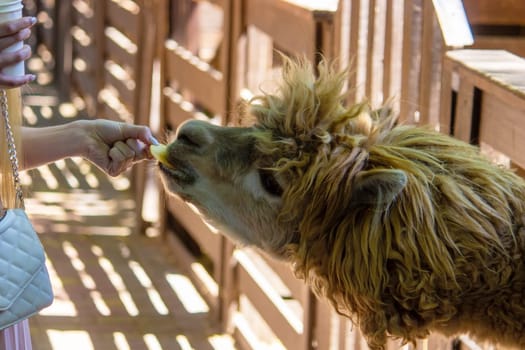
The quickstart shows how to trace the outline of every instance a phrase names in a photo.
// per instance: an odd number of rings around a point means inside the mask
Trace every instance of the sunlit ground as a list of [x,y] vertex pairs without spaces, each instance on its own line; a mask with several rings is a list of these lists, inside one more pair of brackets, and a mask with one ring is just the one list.
[[[26,189],[26,208],[46,250],[48,267],[56,299],[52,305],[30,319],[34,350],[90,350],[94,349],[109,350],[145,349],[150,350],[174,349],[189,350],[224,350],[235,349],[232,338],[219,332],[209,319],[210,307],[181,268],[169,248],[159,236],[149,237],[135,232],[136,210],[128,173],[111,179],[90,163],[80,158],[72,158],[23,173],[22,181]],[[84,107],[81,99],[61,104],[53,94],[43,94],[41,87],[53,79],[46,74],[44,61],[34,58],[27,63],[30,69],[39,73],[39,85],[25,91],[23,115],[25,125],[42,126],[63,123],[82,116]],[[191,267],[209,286],[211,295],[217,295],[217,287],[201,265]],[[155,218],[158,205],[150,205],[146,217]]]
[[158,238],[150,238],[133,232],[135,208],[127,177],[109,179],[82,159],[72,159],[24,173],[23,181],[29,190],[26,200],[27,209],[46,249],[49,270],[55,294],[55,302],[30,321],[36,349],[153,349],[235,349],[229,337],[217,333],[208,320],[209,307],[186,275],[178,270],[176,260]]
[[[73,159],[37,169],[24,174],[23,182],[29,188],[26,203],[27,209],[42,240],[48,257],[48,266],[55,294],[55,302],[30,321],[36,349],[119,349],[235,349],[229,337],[217,333],[208,320],[209,307],[186,275],[178,270],[176,260],[158,238],[150,238],[133,232],[135,211],[134,202],[130,195],[129,182],[126,177],[109,179],[80,159]],[[84,180],[91,177],[91,181]]]

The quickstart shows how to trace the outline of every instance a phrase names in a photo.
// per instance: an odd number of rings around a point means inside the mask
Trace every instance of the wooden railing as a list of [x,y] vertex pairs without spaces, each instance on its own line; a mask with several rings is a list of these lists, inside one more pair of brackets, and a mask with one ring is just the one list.
[[441,123],[442,131],[468,142],[487,145],[505,155],[517,166],[525,168],[525,88],[525,59],[503,50],[460,50],[447,53],[444,62],[443,85],[441,103]]
[[[304,56],[314,63],[321,58],[338,59],[342,67],[352,61],[349,97],[350,103],[367,97],[373,105],[380,105],[389,97],[395,98],[394,106],[406,123],[431,124],[466,140],[486,143],[507,155],[515,165],[524,166],[523,152],[525,135],[517,118],[525,114],[520,84],[483,66],[475,65],[490,55],[475,51],[448,51],[469,42],[465,39],[453,41],[443,28],[443,15],[431,5],[441,1],[342,0],[329,4],[323,0],[323,8],[307,5],[322,2],[299,0],[161,0],[56,1],[57,15],[69,20],[61,24],[62,31],[73,33],[69,50],[67,45],[58,61],[57,75],[68,77],[60,85],[63,91],[73,91],[84,98],[88,114],[148,124],[152,88],[159,91],[158,109],[161,132],[175,130],[185,119],[198,118],[222,125],[234,124],[235,105],[240,99],[257,92],[260,87],[274,78],[281,64],[276,50],[295,56]],[[235,336],[239,348],[248,350],[267,345],[296,350],[324,349],[343,350],[368,349],[362,337],[350,321],[337,315],[325,301],[317,299],[303,282],[294,277],[290,267],[249,249],[238,249],[216,229],[205,223],[193,208],[177,198],[162,198],[160,218],[161,231],[212,310],[212,318]],[[433,335],[417,344],[417,349],[469,349],[472,342]],[[138,204],[142,202],[144,173],[135,175]],[[490,59],[515,65],[517,61],[507,53],[499,53]],[[151,81],[153,61],[158,61],[160,80],[158,86]],[[399,349],[401,344],[391,341],[387,349]],[[56,48],[52,40],[45,39],[46,45]],[[495,114],[506,116],[495,122]]]

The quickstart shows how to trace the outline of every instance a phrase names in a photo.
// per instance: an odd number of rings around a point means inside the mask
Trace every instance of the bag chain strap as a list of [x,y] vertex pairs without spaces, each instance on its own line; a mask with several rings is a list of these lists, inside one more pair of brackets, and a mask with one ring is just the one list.
[[1,113],[5,123],[6,135],[8,150],[9,160],[10,160],[12,169],[16,195],[16,203],[15,203],[17,207],[24,208],[23,192],[20,180],[19,171],[19,167],[16,148],[14,136],[9,120],[7,94],[5,90],[1,88],[0,93],[0,107]]

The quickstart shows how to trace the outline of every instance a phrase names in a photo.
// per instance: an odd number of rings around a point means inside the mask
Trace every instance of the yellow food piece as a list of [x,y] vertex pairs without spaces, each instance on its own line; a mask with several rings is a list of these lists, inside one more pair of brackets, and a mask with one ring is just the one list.
[[161,163],[167,166],[171,165],[168,163],[167,158],[167,146],[162,144],[158,144],[160,145],[150,145],[150,151],[153,157]]

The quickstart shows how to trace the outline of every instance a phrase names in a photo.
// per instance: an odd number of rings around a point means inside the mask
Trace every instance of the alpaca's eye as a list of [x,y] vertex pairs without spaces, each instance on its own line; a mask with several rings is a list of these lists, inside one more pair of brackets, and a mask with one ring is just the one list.
[[261,183],[264,189],[270,194],[276,196],[281,196],[283,192],[282,188],[271,171],[260,169],[259,172]]

